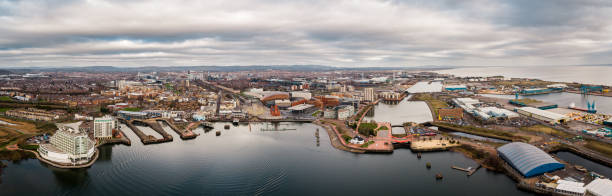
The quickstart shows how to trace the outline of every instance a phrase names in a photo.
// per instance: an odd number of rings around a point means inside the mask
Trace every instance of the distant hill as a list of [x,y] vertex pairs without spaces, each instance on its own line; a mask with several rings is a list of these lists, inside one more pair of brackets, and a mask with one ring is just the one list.
[[430,70],[435,70],[457,68],[453,66],[428,66],[406,67],[338,67],[319,65],[251,65],[247,66],[161,66],[125,67],[103,66],[73,67],[52,67],[48,68],[40,67],[14,68],[9,68],[11,71],[19,73],[34,72],[153,72],[188,71],[186,70],[199,71],[224,72],[233,71],[253,71],[274,70],[297,71],[325,71],[348,70]]
[[0,69],[0,75],[7,75],[13,73],[11,71]]

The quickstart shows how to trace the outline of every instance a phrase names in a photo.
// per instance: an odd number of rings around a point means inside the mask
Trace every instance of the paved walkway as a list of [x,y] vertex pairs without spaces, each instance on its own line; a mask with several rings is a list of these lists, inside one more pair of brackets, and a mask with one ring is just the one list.
[[95,152],[92,158],[88,163],[81,165],[65,165],[53,162],[52,162],[41,157],[37,151],[20,149],[21,150],[30,152],[35,154],[36,158],[41,161],[52,166],[59,168],[71,169],[80,168],[84,168],[92,166],[98,158],[99,156],[99,151],[96,146]]

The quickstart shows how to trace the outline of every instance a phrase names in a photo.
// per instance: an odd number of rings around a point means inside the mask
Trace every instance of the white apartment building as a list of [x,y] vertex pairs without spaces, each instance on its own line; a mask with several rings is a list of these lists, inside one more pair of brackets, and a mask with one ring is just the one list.
[[112,138],[112,130],[117,128],[117,122],[113,117],[109,116],[105,116],[103,117],[94,119],[94,125],[93,130],[94,134],[94,138],[99,139],[108,139]]
[[374,102],[376,100],[376,96],[375,92],[373,88],[365,88],[364,91],[364,100],[367,101]]
[[89,162],[95,153],[95,143],[89,138],[87,133],[78,130],[70,127],[61,126],[57,132],[52,136],[51,136],[49,144],[41,144],[38,151],[42,158],[58,163],[69,164],[83,164]]

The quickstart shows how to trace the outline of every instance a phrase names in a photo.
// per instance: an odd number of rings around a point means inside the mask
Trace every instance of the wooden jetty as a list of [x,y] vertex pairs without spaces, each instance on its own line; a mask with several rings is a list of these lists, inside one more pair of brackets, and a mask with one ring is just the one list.
[[480,168],[481,168],[481,165],[479,165],[475,168],[470,168],[472,167],[466,168],[464,168],[456,166],[451,166],[452,169],[454,169],[462,171],[467,172],[467,176],[471,176],[473,174]]

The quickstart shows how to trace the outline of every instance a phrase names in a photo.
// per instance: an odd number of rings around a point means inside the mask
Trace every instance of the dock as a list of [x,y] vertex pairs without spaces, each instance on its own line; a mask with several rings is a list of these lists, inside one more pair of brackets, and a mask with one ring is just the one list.
[[[165,137],[160,139],[153,137],[155,136],[147,135],[139,129],[133,124],[134,120],[127,120],[122,118],[118,118],[119,121],[125,124],[140,138],[141,142],[145,145],[150,144],[161,143],[165,142],[172,141],[172,136],[168,134],[164,131],[165,135],[160,133],[160,134]],[[137,121],[142,123],[142,121]],[[166,135],[170,137],[168,137],[164,136]],[[155,128],[152,129],[155,130]]]
[[142,123],[142,124],[150,127],[155,131],[161,135],[162,135],[163,138],[158,140],[159,143],[173,141],[173,137],[164,130],[163,129],[160,124],[159,124],[155,121],[136,120],[132,121],[135,123]]
[[166,119],[159,119],[156,121],[160,121],[166,124],[167,125],[180,136],[181,139],[185,140],[189,139],[193,139],[197,137],[198,136],[191,131],[187,130],[182,130],[177,127]]
[[470,168],[472,167],[466,168],[464,168],[456,166],[455,167],[454,165],[450,167],[453,169],[454,169],[462,171],[467,172],[467,176],[471,176],[473,174],[479,169],[481,168],[481,165],[479,165],[475,168]]

